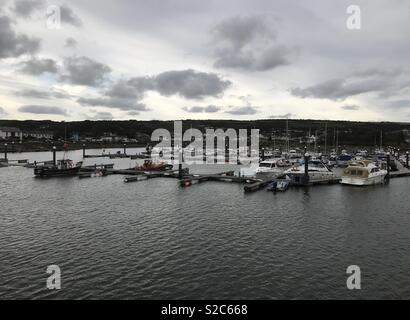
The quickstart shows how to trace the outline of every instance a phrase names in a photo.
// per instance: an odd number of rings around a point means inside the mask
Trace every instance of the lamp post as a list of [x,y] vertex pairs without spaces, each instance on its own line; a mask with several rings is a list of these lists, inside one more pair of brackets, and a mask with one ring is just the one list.
[[309,153],[306,152],[304,155],[304,184],[307,185],[308,185],[309,181],[309,176],[308,167],[309,157],[310,157]]
[[53,163],[55,167],[57,163],[56,158],[56,146],[54,146],[52,147],[53,157]]
[[7,147],[8,149],[8,145],[6,142],[4,145],[4,157],[6,162],[8,161],[7,154],[7,150],[8,152]]

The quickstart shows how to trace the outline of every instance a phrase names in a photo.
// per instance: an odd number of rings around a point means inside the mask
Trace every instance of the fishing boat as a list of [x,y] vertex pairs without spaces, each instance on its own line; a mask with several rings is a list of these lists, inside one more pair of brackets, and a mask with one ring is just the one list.
[[328,183],[333,181],[337,179],[337,175],[328,168],[322,161],[318,160],[308,160],[308,171],[307,173],[310,181],[306,181],[305,163],[300,164],[302,165],[292,167],[284,172],[286,179],[291,181],[293,185],[294,184],[299,185],[297,184],[318,183]]
[[138,165],[135,169],[139,171],[162,171],[171,170],[173,169],[173,165],[167,164],[163,162],[155,163],[151,160],[145,160],[143,165],[139,166]]
[[363,186],[379,184],[383,184],[387,175],[387,170],[380,169],[374,162],[367,160],[363,160],[361,161],[354,161],[349,164],[347,168],[343,171],[341,183],[347,185]]
[[73,176],[77,175],[80,170],[82,166],[82,162],[75,164],[71,160],[67,159],[58,160],[56,165],[48,165],[38,166],[34,168],[34,175],[37,177],[56,177],[69,176]]

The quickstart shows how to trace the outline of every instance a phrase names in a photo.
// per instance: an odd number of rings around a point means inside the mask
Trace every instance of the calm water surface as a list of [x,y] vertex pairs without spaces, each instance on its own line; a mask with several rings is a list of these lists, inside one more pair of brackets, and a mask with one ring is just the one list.
[[[410,178],[393,179],[388,186],[358,188],[339,185],[292,189],[285,193],[272,194],[263,190],[252,194],[245,194],[241,185],[213,182],[208,182],[185,189],[179,187],[177,180],[160,178],[147,181],[125,184],[122,176],[88,179],[68,178],[43,180],[33,178],[33,169],[17,168],[0,168],[0,299],[149,299],[295,299],[410,298]],[[360,265],[362,272],[362,290],[353,292],[346,289],[346,267],[353,264]],[[55,292],[46,289],[46,267],[52,264],[58,264],[62,271],[62,290]],[[102,159],[87,159],[85,164],[115,162],[117,168],[128,168],[136,164],[128,159],[114,160]],[[50,160],[50,153],[32,153],[9,156],[13,159]],[[190,169],[195,172],[222,171],[230,167],[202,167]],[[82,151],[70,152],[69,158],[80,161]]]

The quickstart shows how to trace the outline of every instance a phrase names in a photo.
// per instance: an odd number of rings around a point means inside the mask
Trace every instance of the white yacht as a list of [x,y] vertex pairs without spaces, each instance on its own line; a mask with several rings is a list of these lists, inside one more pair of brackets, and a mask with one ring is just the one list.
[[[309,183],[326,183],[337,179],[337,175],[328,168],[322,161],[318,160],[309,160],[308,167]],[[305,175],[305,164],[300,164],[302,165],[292,167],[284,172],[287,178],[291,180],[296,184],[303,184]]]
[[378,167],[374,162],[366,160],[360,161],[355,161],[349,164],[349,166],[343,171],[341,183],[343,184],[350,185],[362,186],[378,184],[384,183],[385,179],[387,175],[387,170],[383,170]]
[[283,171],[279,166],[277,162],[277,160],[264,160],[266,161],[262,161],[259,163],[259,167],[256,170],[257,175],[258,174],[263,173],[275,174],[282,173]]

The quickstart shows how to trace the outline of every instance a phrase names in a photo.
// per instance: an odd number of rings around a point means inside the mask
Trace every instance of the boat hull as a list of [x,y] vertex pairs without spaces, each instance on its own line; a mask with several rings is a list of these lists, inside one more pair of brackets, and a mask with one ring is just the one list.
[[37,177],[57,177],[72,176],[76,176],[79,172],[81,168],[80,166],[77,167],[64,169],[60,169],[51,167],[38,167],[34,169],[34,175]]
[[375,176],[366,178],[361,178],[343,177],[342,175],[341,184],[347,185],[360,186],[368,186],[372,185],[383,184],[385,179],[386,175],[377,175],[379,176]]

